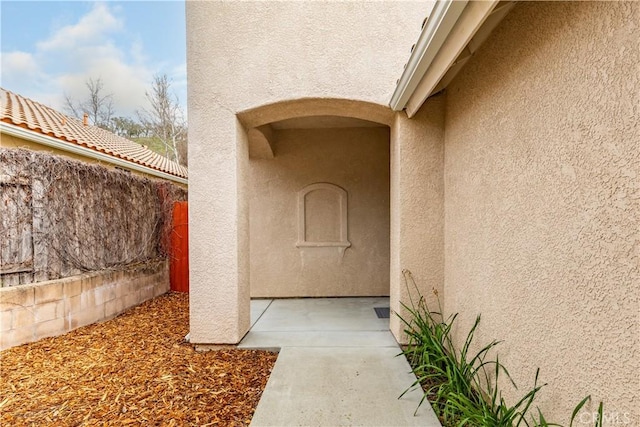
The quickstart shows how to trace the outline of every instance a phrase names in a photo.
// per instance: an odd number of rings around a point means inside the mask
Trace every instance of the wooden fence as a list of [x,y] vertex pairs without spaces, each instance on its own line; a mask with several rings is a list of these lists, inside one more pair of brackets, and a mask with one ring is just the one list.
[[2,287],[37,282],[71,276],[79,273],[123,266],[165,257],[168,251],[168,237],[171,227],[171,211],[175,200],[186,200],[186,190],[169,182],[144,178],[125,171],[106,168],[40,152],[16,149],[0,149],[0,283]]

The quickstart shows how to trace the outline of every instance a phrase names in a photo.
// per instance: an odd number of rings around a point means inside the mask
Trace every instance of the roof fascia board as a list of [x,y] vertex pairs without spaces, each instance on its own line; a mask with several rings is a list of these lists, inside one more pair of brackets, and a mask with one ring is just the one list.
[[393,111],[400,111],[404,109],[406,104],[421,80],[427,69],[467,5],[468,1],[464,0],[443,0],[437,2],[422,30],[405,68],[393,94],[389,105]]
[[405,106],[408,117],[413,117],[433,91],[458,57],[491,13],[500,0],[492,0],[490,1],[473,1],[469,2],[453,28],[447,35],[445,40],[440,46],[439,50],[430,63],[425,65],[426,71],[410,96]]
[[188,185],[189,180],[160,171],[141,165],[124,160],[84,147],[63,142],[55,138],[45,135],[39,134],[29,130],[19,127],[0,122],[0,131],[12,136],[37,143],[53,148],[79,155],[127,169],[132,170],[164,179],[173,181],[181,184]]
[[453,80],[458,73],[470,59],[497,26],[510,11],[515,6],[515,2],[506,1],[501,1],[491,12],[458,57],[455,60],[448,70],[436,86],[431,92],[433,94],[437,93],[447,87]]

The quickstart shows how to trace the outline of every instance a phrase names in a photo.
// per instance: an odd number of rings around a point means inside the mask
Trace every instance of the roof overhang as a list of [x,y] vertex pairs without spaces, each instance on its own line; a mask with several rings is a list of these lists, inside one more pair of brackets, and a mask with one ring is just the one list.
[[392,110],[397,111],[405,110],[409,118],[415,115],[427,98],[439,92],[447,86],[513,6],[516,2],[493,0],[470,1],[462,0],[439,0],[425,23],[407,64],[389,103]]
[[83,146],[70,144],[47,135],[36,133],[30,130],[17,126],[0,122],[0,132],[14,137],[33,142],[49,147],[75,154],[113,165],[124,169],[136,171],[145,174],[186,185],[188,185],[188,180],[184,178],[173,175],[142,165],[112,156]]

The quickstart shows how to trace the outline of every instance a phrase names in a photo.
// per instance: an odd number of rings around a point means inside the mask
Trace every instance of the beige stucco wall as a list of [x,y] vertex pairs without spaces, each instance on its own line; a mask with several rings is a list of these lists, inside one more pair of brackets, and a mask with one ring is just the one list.
[[640,71],[640,3],[596,2],[519,3],[447,90],[445,165],[445,305],[447,313],[460,312],[462,333],[476,314],[482,313],[479,341],[504,340],[499,349],[500,357],[523,392],[532,382],[537,367],[541,368],[541,380],[550,384],[540,394],[539,406],[556,421],[567,422],[575,403],[590,393],[596,401],[603,400],[610,425],[640,425],[640,305],[639,201],[640,157],[639,97]]
[[[376,296],[389,294],[389,129],[385,127],[371,128],[287,129],[276,132],[275,159],[250,160],[250,220],[251,296],[256,297],[341,296]],[[329,183],[343,188],[347,193],[347,218],[349,247],[297,247],[299,220],[298,192],[313,183]],[[316,238],[313,227],[321,228],[325,220],[334,225],[339,219],[333,206],[328,203],[307,204],[306,215],[309,238]],[[330,233],[329,237],[337,241],[338,233]]]
[[[414,119],[408,119],[404,113],[397,115],[391,130],[391,168],[394,172],[391,177],[391,221],[390,304],[392,310],[406,320],[410,319],[409,314],[401,304],[410,305],[411,299],[418,301],[418,292],[434,305],[436,301],[435,291],[444,298],[444,183],[443,179],[444,133],[444,96],[435,96],[427,101]],[[390,322],[391,330],[399,342],[406,343],[407,339],[403,333],[404,325],[398,316],[391,316]],[[416,283],[405,280],[402,270],[409,270]]]
[[[238,126],[239,116],[247,127],[265,124],[249,120],[240,113],[276,103],[275,111],[269,110],[270,116],[280,120],[289,117],[318,114],[345,115],[380,121],[377,117],[363,117],[358,110],[367,111],[374,105],[384,111],[411,47],[419,35],[422,21],[432,8],[433,2],[363,1],[333,2],[188,1],[186,5],[188,78],[190,197],[190,324],[192,341],[198,343],[237,342],[248,328],[249,287],[248,282],[249,268],[248,197],[245,191],[247,183],[246,133],[249,129]],[[303,108],[304,103],[286,103],[310,98],[327,101],[317,110]]]
[[349,99],[372,102],[386,106],[407,59],[412,45],[419,35],[422,21],[432,8],[432,1],[346,1],[342,2],[258,1],[187,1],[186,8],[190,103],[201,99],[235,113],[251,108],[286,100],[311,97]]
[[248,177],[248,145],[246,133],[234,115],[224,109],[212,108],[207,104],[199,108],[190,106],[190,162],[193,155],[194,168],[199,171],[195,180],[190,181],[189,208],[190,321],[190,341],[197,344],[204,343],[226,344],[239,342],[249,328],[249,216],[247,187]]

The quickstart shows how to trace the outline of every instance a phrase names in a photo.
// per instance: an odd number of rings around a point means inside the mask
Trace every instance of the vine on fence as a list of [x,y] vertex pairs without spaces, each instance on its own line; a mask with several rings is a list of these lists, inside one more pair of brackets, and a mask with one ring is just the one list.
[[0,258],[3,286],[64,277],[82,272],[121,267],[167,256],[172,207],[175,200],[186,200],[186,189],[165,181],[148,179],[123,170],[111,169],[95,164],[89,164],[50,154],[19,149],[0,149],[0,189],[2,193],[0,203],[0,237],[3,243]]

